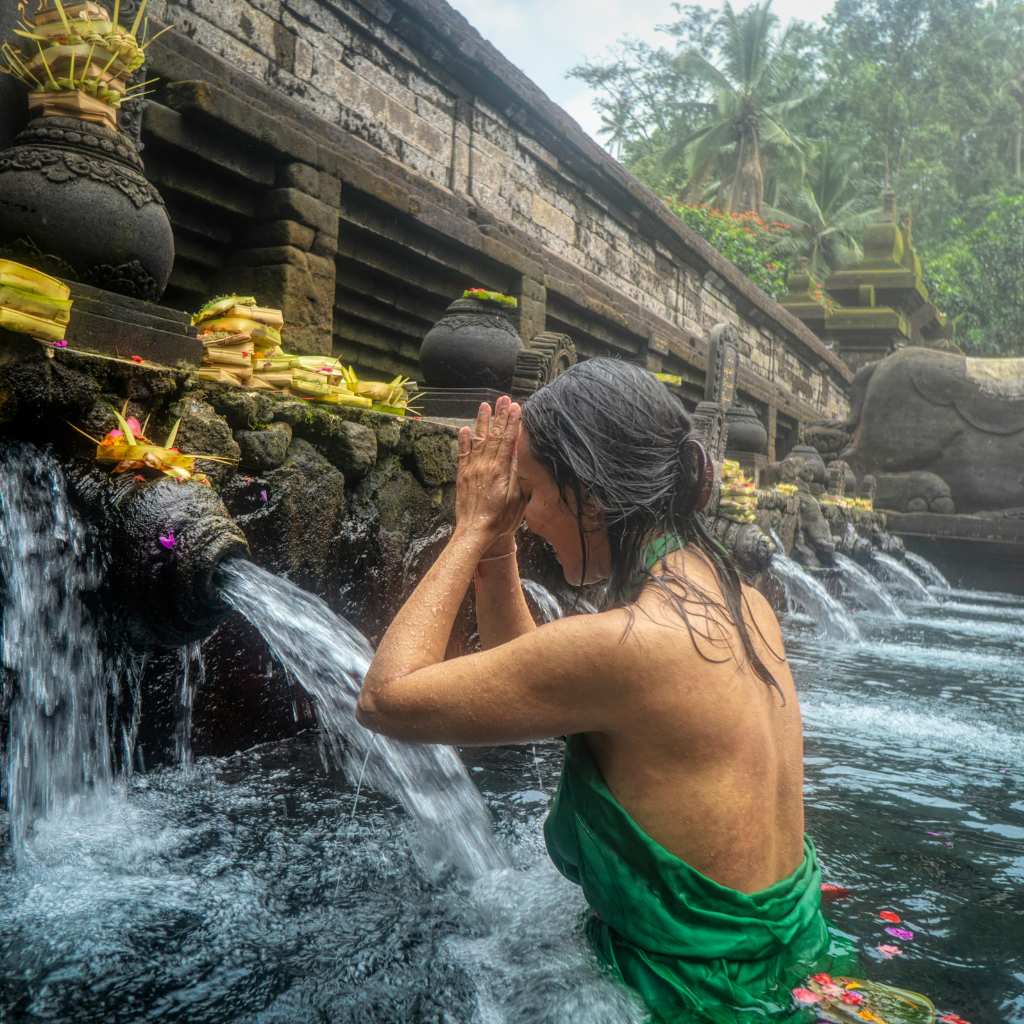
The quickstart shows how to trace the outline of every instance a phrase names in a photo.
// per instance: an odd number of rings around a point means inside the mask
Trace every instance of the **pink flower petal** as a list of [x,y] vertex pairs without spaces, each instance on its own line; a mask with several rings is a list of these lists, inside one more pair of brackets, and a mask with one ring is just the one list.
[[895,938],[906,941],[910,941],[914,939],[914,933],[908,929],[900,927],[891,927],[885,928],[885,932]]
[[896,956],[902,955],[903,951],[902,948],[897,945],[889,944],[882,944],[877,947],[878,952],[882,954],[886,959],[890,959]]
[[170,529],[166,535],[160,535],[159,540],[160,544],[167,550],[175,550],[177,542],[172,528]]
[[813,1005],[820,1002],[820,996],[806,988],[799,987],[792,990],[793,999],[800,1005]]

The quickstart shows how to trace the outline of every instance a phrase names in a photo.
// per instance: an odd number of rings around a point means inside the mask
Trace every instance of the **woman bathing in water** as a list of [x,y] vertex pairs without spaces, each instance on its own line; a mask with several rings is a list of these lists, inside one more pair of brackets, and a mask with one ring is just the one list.
[[[592,909],[587,932],[602,963],[641,996],[657,1022],[785,1019],[793,1011],[789,991],[811,973],[828,968],[829,935],[820,911],[820,877],[814,846],[804,832],[801,718],[778,622],[765,598],[742,582],[728,557],[707,532],[701,512],[709,492],[707,455],[693,437],[687,412],[652,375],[625,363],[594,359],[572,368],[521,407],[506,398],[481,407],[474,429],[460,432],[455,533],[388,630],[366,678],[359,703],[360,721],[369,728],[411,742],[485,746],[567,736],[563,775],[544,830],[549,852],[561,872],[581,886]],[[523,522],[551,545],[570,585],[607,581],[607,611],[536,626],[524,600],[517,566],[515,533]],[[469,585],[474,584],[482,652],[445,661],[451,630]]]

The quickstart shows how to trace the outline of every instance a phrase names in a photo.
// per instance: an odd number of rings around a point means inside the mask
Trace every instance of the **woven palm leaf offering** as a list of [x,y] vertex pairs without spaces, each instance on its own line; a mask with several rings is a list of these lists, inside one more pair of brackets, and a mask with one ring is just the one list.
[[797,1005],[813,1012],[808,1014],[808,1020],[826,1021],[830,1024],[934,1024],[937,1010],[928,998],[920,994],[879,983],[842,977],[834,977],[821,972],[806,981],[805,986],[793,990],[793,999]]
[[148,23],[144,16],[149,0],[142,0],[130,26],[120,23],[120,0],[114,0],[113,12],[93,1],[66,4],[61,0],[40,0],[34,16],[26,16],[15,33],[21,43],[19,47],[6,42],[0,50],[5,70],[29,87],[29,108],[46,116],[70,116],[116,129],[118,111],[123,104],[147,95],[146,88],[152,81],[129,85],[129,80],[145,62],[145,50],[162,32],[147,39]]
[[722,474],[721,497],[717,512],[720,517],[744,524],[756,522],[757,495],[754,483],[746,478],[739,463],[732,460],[727,460],[723,463]]
[[350,391],[359,396],[370,399],[374,410],[392,415],[403,416],[410,412],[416,412],[411,407],[410,391],[413,386],[411,379],[398,375],[388,382],[362,381],[351,366],[345,370],[346,384]]
[[72,304],[69,287],[58,280],[34,269],[12,261],[0,259],[0,327],[13,332],[25,334],[42,341],[57,344],[63,340],[69,323]]
[[182,483],[190,481],[209,485],[208,477],[195,471],[198,460],[232,465],[237,460],[210,454],[183,454],[175,445],[181,421],[177,421],[163,444],[155,444],[144,435],[149,423],[142,425],[133,417],[126,417],[126,407],[120,411],[112,410],[118,426],[99,440],[72,424],[74,429],[96,445],[96,461],[105,464],[112,464],[114,474],[130,472],[143,475],[147,473],[166,476]]
[[197,375],[202,379],[263,389],[274,386],[265,377],[268,360],[287,361],[286,370],[291,364],[291,357],[285,357],[282,348],[283,315],[280,310],[260,307],[253,296],[230,295],[216,297],[204,305],[192,318],[192,324],[197,328],[199,340],[204,344],[203,367]]
[[337,358],[324,356],[302,356],[295,359],[292,370],[291,392],[298,397],[316,403],[365,409],[371,409],[373,404],[371,399],[359,396],[349,388],[346,370]]
[[474,288],[463,291],[462,299],[473,299],[482,302],[489,302],[510,311],[518,308],[518,300],[514,297],[502,293],[481,288]]

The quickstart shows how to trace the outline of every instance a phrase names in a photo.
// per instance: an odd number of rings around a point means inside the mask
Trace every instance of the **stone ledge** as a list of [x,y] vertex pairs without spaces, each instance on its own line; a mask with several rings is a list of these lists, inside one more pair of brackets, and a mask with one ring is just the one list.
[[917,514],[893,512],[885,512],[889,531],[902,536],[913,536],[983,543],[1020,545],[1024,556],[1024,518],[1013,518],[1002,516],[964,515],[945,515],[930,513]]
[[[496,221],[490,246],[464,224],[473,204],[409,171],[368,143],[322,120],[301,104],[277,94],[252,78],[240,85],[237,73],[193,42],[176,36],[172,44],[166,37],[153,45],[154,65],[166,76],[209,73],[255,97],[266,95],[266,102],[244,103],[207,81],[181,81],[166,88],[170,106],[218,120],[285,155],[352,183],[445,234],[530,276],[538,276],[536,262],[546,264],[553,276],[570,279],[586,271],[550,252],[536,251],[537,245],[509,223]],[[466,77],[498,109],[515,116],[518,103],[540,115],[545,145],[555,150],[569,148],[567,162],[584,178],[621,196],[620,208],[638,219],[639,230],[655,242],[662,240],[683,263],[695,265],[701,273],[715,272],[741,297],[819,361],[845,386],[853,380],[851,370],[798,320],[758,288],[706,242],[666,209],[663,203],[585,135],[575,122],[478,35],[463,18],[439,0],[417,0],[401,5],[402,14],[390,29],[408,34],[412,44],[436,53],[443,38],[448,71]],[[680,330],[616,291],[614,300],[601,306],[614,309],[613,321],[634,330],[638,325]],[[272,111],[284,113],[290,121],[316,131],[322,141],[314,146],[311,134],[295,131]],[[430,206],[442,213],[441,217],[424,215]],[[599,292],[614,291],[601,281]],[[523,252],[533,253],[533,259],[523,260]]]

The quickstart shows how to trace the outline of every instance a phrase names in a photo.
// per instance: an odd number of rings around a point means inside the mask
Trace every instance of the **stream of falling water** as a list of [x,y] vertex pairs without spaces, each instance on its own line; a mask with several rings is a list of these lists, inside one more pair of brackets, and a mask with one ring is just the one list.
[[4,781],[13,849],[18,860],[25,856],[32,822],[110,785],[113,776],[107,712],[110,675],[99,641],[99,630],[83,599],[99,585],[99,566],[87,543],[87,538],[68,501],[63,475],[53,456],[24,444],[4,444],[0,449],[0,568],[3,588],[2,631],[0,638],[2,665],[13,681]]
[[194,705],[196,693],[205,684],[205,663],[201,643],[196,642],[182,647],[179,653],[181,668],[178,689],[178,703],[175,736],[175,752],[176,762],[183,767],[190,767],[194,762],[192,746],[192,728]]
[[894,578],[895,584],[905,590],[916,599],[931,604],[937,603],[937,599],[928,589],[918,576],[906,566],[892,556],[879,552],[876,556],[876,564],[882,566]]
[[359,780],[401,802],[418,826],[416,848],[422,869],[434,878],[452,866],[466,878],[476,878],[507,863],[494,840],[490,816],[480,794],[470,780],[455,749],[446,746],[405,744],[367,731],[356,722],[356,708],[362,681],[373,657],[367,640],[347,621],[337,616],[322,600],[246,560],[231,561],[220,570],[218,581],[225,600],[257,626],[273,655],[315,702],[320,730],[330,759],[345,770],[350,781]]
[[925,580],[928,585],[943,591],[951,591],[951,585],[939,569],[926,558],[908,550],[905,555],[906,560]]
[[779,551],[772,560],[771,571],[783,581],[788,599],[804,608],[830,638],[849,642],[860,640],[860,632],[854,620],[826,590],[823,585],[793,560],[781,554],[782,548],[780,544]]
[[852,592],[853,596],[869,610],[889,615],[898,620],[905,617],[892,595],[878,580],[850,558],[838,552],[835,557],[842,574],[842,579]]

